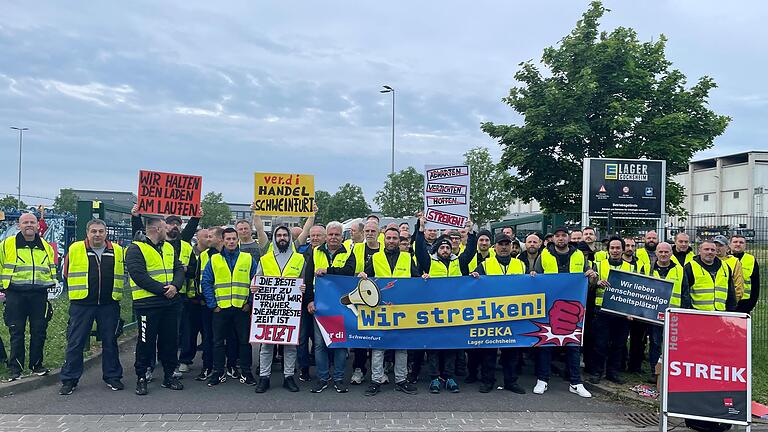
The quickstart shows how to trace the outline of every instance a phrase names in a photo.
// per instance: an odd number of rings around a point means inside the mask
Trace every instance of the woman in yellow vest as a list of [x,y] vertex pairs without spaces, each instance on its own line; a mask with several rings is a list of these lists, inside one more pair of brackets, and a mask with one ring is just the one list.
[[75,390],[83,371],[83,351],[95,319],[102,346],[102,376],[108,387],[115,391],[125,389],[122,381],[123,371],[119,358],[116,331],[120,321],[120,305],[125,281],[124,252],[120,246],[106,240],[107,234],[106,224],[101,219],[93,219],[86,224],[86,240],[71,244],[62,268],[70,301],[67,340],[66,358],[60,374],[62,385],[59,394],[68,396]]
[[240,382],[249,385],[255,385],[256,381],[251,371],[252,361],[252,351],[250,343],[251,279],[256,275],[257,261],[250,253],[240,251],[238,244],[238,234],[234,228],[225,228],[222,233],[224,247],[220,253],[211,256],[203,272],[201,279],[201,286],[206,305],[212,311],[213,347],[213,373],[208,380],[208,386],[212,387],[226,381],[225,364],[225,342],[233,331],[237,339],[240,370]]

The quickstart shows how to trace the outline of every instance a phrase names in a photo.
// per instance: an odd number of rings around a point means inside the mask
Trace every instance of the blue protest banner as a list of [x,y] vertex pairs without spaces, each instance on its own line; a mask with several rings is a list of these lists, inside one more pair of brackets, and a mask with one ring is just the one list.
[[670,281],[638,274],[612,269],[609,274],[608,279],[610,286],[605,288],[602,306],[603,311],[632,317],[649,322],[656,325],[663,325],[664,314],[669,305],[674,283]]
[[383,278],[359,279],[355,277],[333,276],[317,277],[315,285],[316,318],[326,342],[332,348],[430,349],[449,349],[581,345],[587,286],[587,279],[582,274],[531,275],[435,278],[427,280],[416,278],[393,279]]

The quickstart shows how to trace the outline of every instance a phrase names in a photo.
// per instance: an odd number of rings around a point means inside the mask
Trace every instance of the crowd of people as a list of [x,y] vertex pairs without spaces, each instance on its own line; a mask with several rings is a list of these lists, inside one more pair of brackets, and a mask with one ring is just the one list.
[[[375,215],[352,222],[346,241],[343,224],[334,221],[322,226],[309,217],[303,227],[274,226],[270,240],[259,215],[230,227],[198,228],[199,218],[193,217],[184,226],[181,217],[141,217],[134,208],[132,220],[135,241],[124,248],[108,240],[106,223],[96,218],[87,223],[85,239],[70,245],[61,270],[70,302],[66,357],[61,373],[60,395],[73,394],[83,373],[83,349],[95,320],[102,343],[102,378],[111,390],[125,389],[117,345],[121,296],[130,294],[137,323],[135,360],[136,394],[147,395],[158,359],[162,367],[161,387],[182,391],[182,377],[198,367],[194,379],[211,388],[229,380],[255,387],[255,393],[266,393],[272,384],[273,363],[282,367],[282,387],[293,393],[300,390],[294,378],[311,383],[312,394],[331,388],[340,393],[369,381],[363,394],[374,397],[393,376],[394,390],[415,395],[426,363],[425,389],[431,393],[460,392],[460,383],[479,382],[479,391],[487,393],[498,388],[520,394],[528,392],[517,382],[524,361],[533,362],[536,381],[531,392],[543,395],[550,385],[553,355],[564,358],[563,375],[572,394],[591,398],[581,378],[597,384],[603,379],[623,384],[623,372],[647,372],[649,381],[656,384],[663,339],[662,327],[600,311],[611,270],[618,269],[673,281],[671,306],[711,311],[752,311],[759,296],[759,268],[754,256],[746,252],[747,240],[739,235],[702,240],[694,251],[686,232],[677,233],[673,243],[660,242],[656,231],[646,232],[640,249],[632,237],[611,236],[599,242],[594,228],[569,229],[561,226],[549,234],[532,233],[520,240],[510,227],[494,233],[486,229],[475,230],[470,221],[464,229],[441,231],[427,227],[420,213],[413,229],[408,223],[383,225]],[[418,350],[346,349],[327,346],[315,321],[315,280],[331,274],[362,278],[374,277],[395,278],[484,277],[578,272],[589,280],[582,346],[488,349]],[[9,380],[19,379],[25,367],[25,325],[30,327],[29,368],[37,376],[49,373],[42,363],[47,321],[47,289],[58,280],[52,247],[39,236],[39,220],[29,212],[19,218],[19,233],[0,244],[0,284],[6,297],[5,322],[10,331]],[[249,334],[254,276],[303,278],[299,345],[250,344]],[[496,386],[496,368],[503,368],[503,382]],[[352,374],[348,381],[345,374],[350,355]]]

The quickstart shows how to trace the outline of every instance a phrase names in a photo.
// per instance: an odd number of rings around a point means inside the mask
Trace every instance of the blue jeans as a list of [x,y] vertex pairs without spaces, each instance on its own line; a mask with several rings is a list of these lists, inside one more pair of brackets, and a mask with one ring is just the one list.
[[[548,382],[551,374],[551,360],[553,347],[539,347],[534,348],[535,354],[535,374],[538,380]],[[582,383],[580,371],[580,346],[565,346],[566,358],[566,368],[569,375],[570,383],[574,385]]]
[[328,348],[323,338],[319,325],[314,325],[314,347],[316,366],[316,372],[320,380],[329,381],[329,352],[333,359],[334,366],[333,377],[333,381],[343,381],[345,372],[347,353],[347,348],[338,348],[334,349]]
[[67,330],[67,345],[65,362],[61,370],[60,377],[62,382],[71,381],[77,382],[83,374],[83,349],[90,335],[94,320],[97,324],[97,330],[102,343],[102,369],[103,379],[121,379],[123,375],[123,370],[119,360],[119,355],[116,335],[120,316],[120,309],[118,303],[99,305],[79,305],[74,301],[69,307],[69,320]]

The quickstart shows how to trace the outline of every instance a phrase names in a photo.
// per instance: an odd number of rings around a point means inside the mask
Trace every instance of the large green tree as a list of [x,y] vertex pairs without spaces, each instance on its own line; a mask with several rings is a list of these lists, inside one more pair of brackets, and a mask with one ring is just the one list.
[[[327,214],[324,216],[328,218],[327,222],[332,220],[343,221],[351,218],[364,217],[371,213],[371,209],[366,201],[362,190],[359,186],[347,183],[339,187],[339,189],[331,198],[328,207]],[[320,211],[319,203],[318,208]]]
[[717,86],[709,76],[700,77],[695,85],[687,87],[687,78],[665,57],[666,36],[661,35],[657,41],[639,42],[635,30],[621,26],[610,32],[599,31],[599,20],[607,10],[595,0],[569,35],[562,39],[559,46],[546,48],[542,56],[543,72],[531,61],[522,63],[514,78],[523,85],[512,88],[503,101],[525,118],[521,125],[482,124],[482,130],[499,141],[503,149],[502,166],[517,169],[508,184],[523,201],[537,200],[546,212],[575,212],[580,210],[582,183],[582,158],[590,157],[666,159],[667,163],[667,213],[681,214],[682,187],[671,180],[671,175],[686,170],[693,153],[712,147],[714,138],[722,134],[730,121],[730,117],[718,115],[708,108],[709,91]]
[[210,192],[205,195],[201,201],[201,206],[203,210],[203,216],[200,222],[200,226],[205,228],[224,225],[232,222],[232,214],[228,206],[224,201],[221,193]]
[[71,188],[64,188],[60,190],[60,194],[55,198],[54,207],[55,212],[65,212],[76,213],[76,210],[78,198],[77,196]]
[[381,211],[385,216],[394,217],[403,217],[410,216],[423,209],[424,205],[424,175],[419,172],[413,167],[409,167],[394,174],[389,174],[383,188],[377,192],[374,198],[374,202],[380,207]]
[[3,198],[0,198],[0,208],[19,208],[23,209],[27,207],[27,206],[22,199],[20,206],[18,200],[16,196],[7,195]]
[[465,162],[470,168],[470,212],[472,220],[481,226],[488,222],[497,220],[505,214],[512,199],[512,192],[507,186],[510,180],[510,175],[506,170],[493,160],[488,149],[484,147],[478,147],[470,150],[464,154]]

